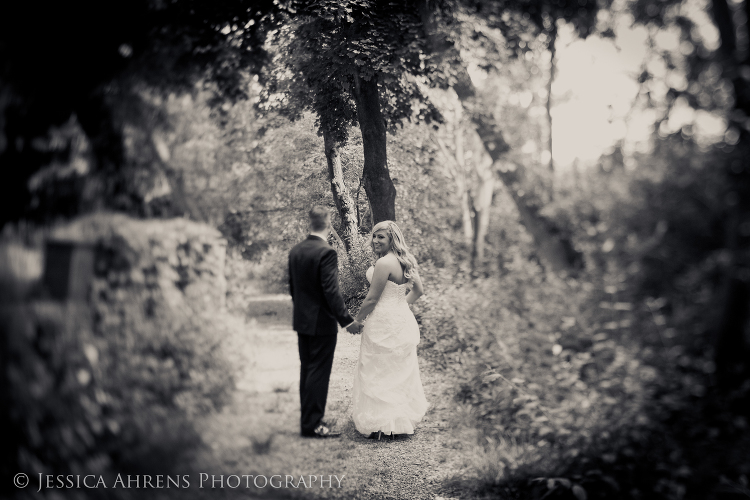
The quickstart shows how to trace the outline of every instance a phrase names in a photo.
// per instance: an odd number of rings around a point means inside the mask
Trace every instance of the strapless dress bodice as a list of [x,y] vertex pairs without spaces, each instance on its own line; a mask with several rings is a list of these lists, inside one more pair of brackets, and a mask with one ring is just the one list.
[[[405,294],[407,283],[401,284],[397,284],[392,281],[388,280],[379,300],[379,303],[396,302],[405,301]],[[374,271],[374,267],[370,266],[366,272],[366,277],[371,284]]]

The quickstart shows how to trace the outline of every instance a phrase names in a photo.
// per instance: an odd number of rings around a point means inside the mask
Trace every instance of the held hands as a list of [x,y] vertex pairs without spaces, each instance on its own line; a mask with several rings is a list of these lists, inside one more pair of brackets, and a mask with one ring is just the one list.
[[357,334],[361,333],[361,330],[363,326],[361,322],[357,321],[354,321],[353,323],[346,328],[349,333],[353,334]]

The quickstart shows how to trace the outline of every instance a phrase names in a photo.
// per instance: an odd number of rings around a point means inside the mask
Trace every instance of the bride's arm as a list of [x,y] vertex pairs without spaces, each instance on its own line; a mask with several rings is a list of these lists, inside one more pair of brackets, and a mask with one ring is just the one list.
[[372,281],[368,293],[355,319],[357,321],[361,322],[371,313],[378,301],[386,285],[390,272],[387,263],[382,260],[384,259],[380,259],[375,263]]
[[412,304],[423,295],[423,285],[420,277],[416,271],[414,271],[414,275],[412,279],[413,285],[410,292],[407,295],[406,300],[408,304]]

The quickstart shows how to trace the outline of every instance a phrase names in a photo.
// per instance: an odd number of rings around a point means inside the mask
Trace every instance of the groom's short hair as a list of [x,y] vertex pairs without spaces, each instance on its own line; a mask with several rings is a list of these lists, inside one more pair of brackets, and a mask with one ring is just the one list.
[[330,215],[328,210],[324,207],[320,206],[315,206],[309,211],[310,226],[313,231],[322,231],[327,228],[329,223],[329,219]]

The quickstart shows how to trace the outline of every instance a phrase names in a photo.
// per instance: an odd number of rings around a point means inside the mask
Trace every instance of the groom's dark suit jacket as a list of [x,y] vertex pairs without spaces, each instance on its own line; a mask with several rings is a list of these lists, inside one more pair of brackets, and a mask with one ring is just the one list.
[[289,255],[289,282],[293,303],[293,329],[298,333],[304,335],[336,335],[338,330],[337,325],[346,326],[354,321],[347,309],[339,291],[337,253],[329,244],[317,236],[309,235],[307,239],[294,246]]

